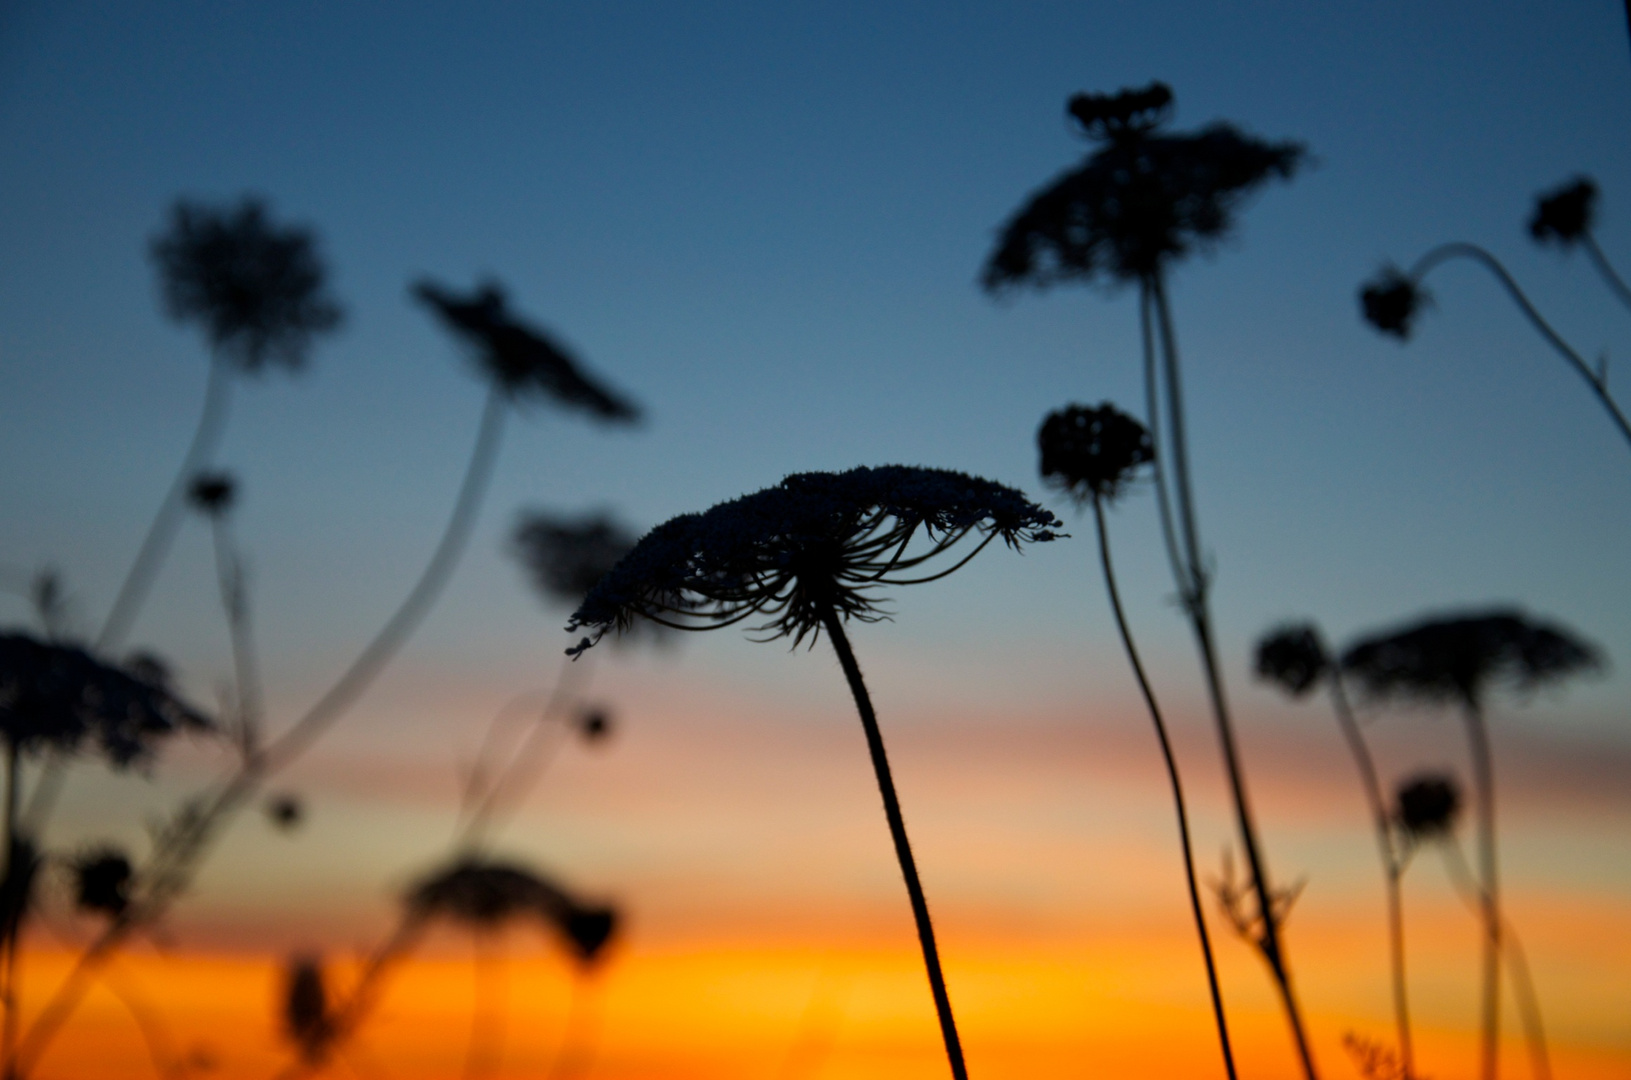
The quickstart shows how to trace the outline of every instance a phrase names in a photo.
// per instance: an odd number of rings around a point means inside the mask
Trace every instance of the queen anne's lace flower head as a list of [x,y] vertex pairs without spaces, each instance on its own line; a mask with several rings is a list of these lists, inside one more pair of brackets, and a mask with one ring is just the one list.
[[1418,775],[1399,786],[1393,818],[1408,837],[1415,843],[1447,835],[1453,831],[1460,807],[1459,789],[1451,776],[1435,773]]
[[1395,267],[1387,266],[1361,288],[1360,299],[1363,318],[1380,332],[1405,340],[1410,336],[1416,315],[1431,303],[1430,295],[1416,282]]
[[478,928],[491,928],[523,916],[537,917],[560,933],[579,960],[586,963],[594,960],[615,931],[617,919],[614,908],[582,904],[541,875],[516,864],[469,857],[420,880],[405,898],[410,913],[417,917],[443,917]]
[[1154,445],[1148,430],[1136,419],[1122,412],[1107,401],[1095,408],[1075,404],[1049,414],[1039,430],[1040,470],[1044,480],[1084,503],[1094,498],[1111,500],[1118,496],[1140,467],[1154,460]]
[[1594,219],[1597,188],[1593,180],[1582,176],[1559,188],[1537,197],[1535,209],[1527,227],[1531,235],[1539,243],[1555,243],[1564,248],[1570,247],[1582,239],[1590,230]]
[[[758,615],[769,618],[758,630],[798,641],[818,630],[826,611],[868,622],[882,617],[874,591],[882,586],[911,584],[947,575],[998,536],[1010,547],[1056,539],[1061,522],[1013,488],[953,471],[917,467],[887,466],[791,475],[776,486],[717,506],[704,513],[678,516],[653,530],[594,588],[570,620],[568,631],[592,630],[571,653],[581,653],[609,630],[624,631],[640,616],[680,629],[708,629],[730,625]],[[981,537],[977,547],[945,570],[919,577],[924,566],[973,534]]]
[[1293,697],[1300,697],[1314,687],[1328,671],[1331,662],[1318,631],[1308,623],[1283,626],[1271,632],[1259,641],[1256,649],[1254,669],[1258,678],[1275,683]]

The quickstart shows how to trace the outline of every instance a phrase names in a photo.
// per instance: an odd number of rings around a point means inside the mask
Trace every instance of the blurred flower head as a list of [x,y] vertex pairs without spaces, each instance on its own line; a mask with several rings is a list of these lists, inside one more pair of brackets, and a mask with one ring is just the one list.
[[1318,631],[1312,624],[1290,624],[1275,629],[1260,639],[1256,648],[1254,670],[1258,678],[1274,683],[1293,697],[1300,697],[1314,687],[1329,669],[1331,662]]
[[264,804],[264,812],[275,828],[286,832],[293,831],[302,824],[305,814],[303,805],[298,796],[288,793],[281,793],[269,797]]
[[1360,297],[1363,318],[1380,332],[1398,337],[1401,341],[1408,339],[1413,328],[1413,321],[1419,311],[1430,304],[1430,295],[1410,278],[1395,267],[1389,266],[1383,268],[1373,279],[1361,288]]
[[247,372],[256,372],[271,362],[293,369],[302,367],[313,337],[336,327],[343,316],[340,306],[325,292],[325,270],[310,230],[277,227],[269,222],[265,205],[256,198],[245,198],[234,208],[209,206],[184,200],[173,207],[169,229],[151,242],[151,253],[160,273],[168,313],[179,322],[201,322],[213,348]]
[[195,475],[189,485],[187,496],[190,503],[196,510],[212,518],[223,516],[232,508],[236,495],[236,483],[231,474],[223,471],[205,471]]
[[1453,778],[1446,774],[1428,773],[1419,775],[1401,784],[1397,792],[1394,816],[1398,825],[1412,841],[1421,842],[1448,835],[1453,832],[1460,807],[1459,789]]
[[617,912],[611,907],[589,907],[573,906],[566,914],[558,927],[578,960],[585,965],[594,963],[601,955],[604,948],[614,936],[618,922]]
[[1040,453],[1040,470],[1044,481],[1072,496],[1079,504],[1095,499],[1114,500],[1141,466],[1154,460],[1154,447],[1148,430],[1138,421],[1106,401],[1096,408],[1075,404],[1048,414],[1036,436]]
[[33,753],[49,747],[64,752],[75,751],[86,738],[96,738],[105,757],[116,766],[125,766],[151,756],[160,740],[182,730],[213,731],[216,725],[170,692],[161,681],[150,681],[151,669],[122,670],[102,663],[78,647],[43,643],[22,633],[0,634],[0,733],[22,753]]
[[513,535],[513,547],[529,572],[536,590],[544,599],[577,607],[599,580],[633,549],[636,538],[605,514],[594,514],[578,518],[557,517],[541,510],[523,514]]
[[1598,190],[1592,179],[1582,176],[1558,188],[1537,196],[1534,211],[1528,224],[1528,230],[1533,239],[1541,244],[1554,243],[1565,249],[1571,247],[1589,232],[1592,227]]
[[471,856],[425,877],[411,888],[406,900],[410,914],[418,918],[442,917],[479,929],[491,929],[525,916],[536,918],[559,934],[580,963],[593,963],[616,929],[617,917],[613,908],[582,904],[542,875],[517,864]]
[[[639,616],[680,629],[713,629],[760,615],[770,619],[757,629],[772,637],[791,636],[796,644],[817,630],[829,608],[841,617],[872,621],[882,617],[874,591],[882,586],[911,584],[945,576],[998,536],[1010,547],[1055,539],[1059,520],[1012,488],[956,472],[918,467],[889,466],[790,475],[777,486],[718,505],[704,513],[682,515],[654,529],[594,588],[569,621],[568,631],[587,628],[594,633],[569,652],[581,653],[609,630],[627,630]],[[972,534],[981,536],[980,546],[950,567],[926,577],[911,576]]]
[[336,1031],[334,1019],[330,1014],[323,970],[320,960],[309,955],[291,958],[286,969],[283,1017],[284,1033],[300,1051],[303,1059],[309,1064],[320,1064],[326,1058]]
[[581,410],[600,421],[630,423],[640,419],[638,407],[588,377],[570,354],[541,331],[517,320],[508,310],[504,291],[492,281],[464,296],[426,279],[413,286],[413,293],[436,312],[447,326],[476,347],[479,366],[513,399],[534,396],[553,401],[565,407]]
[[115,917],[123,913],[130,903],[130,889],[133,882],[133,868],[128,858],[123,852],[111,847],[102,847],[73,860],[70,866],[73,875],[76,907],[88,912],[95,912]]
[[1164,84],[1109,95],[1078,95],[1070,100],[1069,112],[1100,145],[1083,163],[1035,193],[1004,225],[981,276],[984,286],[993,292],[1023,285],[1045,287],[1067,280],[1144,281],[1197,248],[1207,249],[1230,232],[1236,210],[1247,195],[1271,178],[1289,179],[1307,160],[1306,150],[1297,142],[1264,142],[1222,121],[1190,134],[1160,134],[1157,129],[1170,110],[1173,94]]
[[574,717],[573,726],[584,740],[591,743],[600,742],[608,738],[613,732],[613,719],[610,711],[601,706],[586,706]]
[[1477,709],[1491,684],[1505,684],[1522,691],[1558,681],[1570,675],[1597,670],[1605,664],[1598,648],[1560,626],[1539,622],[1517,611],[1499,610],[1462,615],[1432,616],[1402,628],[1378,634],[1357,643],[1343,654],[1340,665],[1373,697],[1413,700],[1434,703],[1452,700]]

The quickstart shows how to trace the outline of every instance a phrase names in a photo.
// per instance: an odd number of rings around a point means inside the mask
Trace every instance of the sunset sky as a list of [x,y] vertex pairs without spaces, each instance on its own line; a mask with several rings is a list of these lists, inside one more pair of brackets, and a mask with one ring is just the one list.
[[[1087,150],[1062,111],[1069,94],[1167,80],[1182,130],[1225,117],[1259,136],[1305,142],[1313,165],[1251,201],[1236,235],[1174,275],[1202,529],[1216,570],[1215,610],[1254,801],[1277,879],[1307,882],[1287,934],[1324,1076],[1355,1076],[1343,1036],[1391,1037],[1380,873],[1353,769],[1323,700],[1289,703],[1249,677],[1255,637],[1286,618],[1316,618],[1334,643],[1432,611],[1509,604],[1567,623],[1611,659],[1601,676],[1492,706],[1505,892],[1546,1012],[1556,1076],[1584,1080],[1631,1075],[1631,454],[1588,391],[1475,267],[1445,266],[1418,334],[1404,347],[1360,323],[1356,289],[1381,266],[1454,238],[1484,243],[1629,401],[1631,321],[1580,256],[1535,248],[1523,229],[1534,195],[1584,173],[1603,189],[1597,235],[1608,256],[1631,268],[1631,50],[1623,5],[1344,3],[730,4],[0,4],[0,585],[52,566],[65,576],[73,633],[94,635],[184,450],[203,394],[204,341],[163,316],[147,247],[178,197],[226,204],[249,192],[318,234],[348,318],[302,373],[240,380],[220,461],[237,475],[272,728],[315,700],[400,600],[437,540],[476,431],[483,388],[406,286],[427,274],[462,290],[489,276],[648,414],[638,429],[603,429],[544,406],[516,409],[469,554],[428,622],[341,726],[272,786],[303,798],[307,823],[287,836],[249,813],[227,833],[194,891],[116,969],[200,1076],[267,1077],[288,1057],[275,1022],[281,966],[291,953],[324,955],[337,976],[390,931],[402,888],[449,851],[462,775],[495,713],[559,677],[567,613],[531,593],[508,545],[520,509],[610,510],[635,531],[774,483],[789,472],[895,463],[962,469],[1047,497],[1076,536],[1017,554],[992,548],[949,579],[895,594],[893,620],[854,629],[889,745],[975,1077],[1221,1076],[1158,751],[1110,622],[1088,522],[1039,486],[1033,432],[1049,408],[1108,399],[1142,413],[1134,295],[1079,287],[991,300],[976,281],[997,227],[1022,200]],[[624,911],[624,932],[586,994],[598,1080],[946,1076],[908,910],[847,688],[826,644],[795,652],[731,631],[595,652],[588,695],[614,709],[619,728],[604,746],[568,745],[494,847]],[[1233,837],[1217,751],[1146,485],[1116,507],[1111,526],[1130,616],[1175,727],[1207,880]],[[1422,853],[1405,881],[1422,1074],[1456,1080],[1474,1072],[1477,929],[1435,853]],[[334,1075],[448,1077],[461,1069],[475,991],[469,935],[434,934]],[[77,765],[46,841],[64,853],[107,839],[144,853],[148,826],[229,763],[218,748],[177,746],[147,777]],[[232,674],[206,528],[186,527],[131,639],[170,658],[192,700],[212,707]],[[573,979],[554,941],[521,927],[508,936],[507,1077],[546,1073],[566,1026]],[[1212,919],[1245,1076],[1293,1077],[1296,1065],[1261,963]],[[131,1010],[99,989],[41,1065],[40,1078],[154,1075]],[[1426,767],[1466,772],[1463,732],[1452,715],[1371,710],[1368,728],[1389,783]],[[62,881],[48,888],[24,967],[24,1010],[36,1007],[94,924],[70,912]],[[26,602],[3,593],[0,629],[33,628]],[[1509,1004],[1505,1076],[1529,1068]]]

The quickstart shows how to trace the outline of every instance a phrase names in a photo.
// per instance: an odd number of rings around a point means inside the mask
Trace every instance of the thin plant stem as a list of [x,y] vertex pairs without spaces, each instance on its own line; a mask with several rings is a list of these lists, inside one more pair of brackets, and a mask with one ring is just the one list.
[[26,1076],[79,1003],[97,971],[133,932],[163,915],[190,884],[202,858],[224,824],[253,796],[265,779],[294,760],[356,701],[415,630],[445,585],[468,540],[496,460],[507,398],[496,386],[489,393],[473,452],[442,538],[417,583],[397,611],[324,696],[263,752],[247,760],[212,794],[201,796],[161,835],[149,865],[139,879],[146,883],[145,895],[129,906],[84,950],[23,1035],[18,1048],[17,1076]]
[[250,759],[259,753],[259,726],[262,714],[261,690],[253,638],[246,576],[242,560],[233,543],[225,515],[217,513],[211,517],[211,528],[221,603],[226,616],[234,663],[236,721],[243,754]]
[[829,602],[822,612],[822,622],[850,686],[863,727],[899,865],[906,885],[949,1063],[954,1080],[967,1080],[967,1070],[941,968],[931,920],[911,849],[878,722],[859,667],[834,607]]
[[1624,305],[1631,307],[1631,289],[1614,269],[1597,243],[1595,237],[1587,230],[1581,237],[1590,258],[1610,289]]
[[481,1080],[496,1073],[501,1063],[504,1037],[504,1013],[506,993],[506,971],[496,932],[490,929],[478,927],[474,934],[474,999],[469,1040],[464,1071],[464,1080]]
[[[1204,566],[1189,472],[1178,351],[1163,280],[1158,272],[1147,279],[1157,317],[1162,356],[1178,526],[1185,561],[1178,585],[1196,639],[1229,782],[1241,840],[1257,900],[1262,927],[1257,945],[1269,966],[1290,1026],[1306,1080],[1316,1080],[1317,1074],[1280,935],[1280,919],[1249,803],[1213,636],[1208,605],[1209,575]],[[1159,470],[1163,454],[1157,449],[1156,462]],[[1170,531],[1173,523],[1164,518],[1163,527]]]
[[1164,459],[1162,435],[1163,425],[1160,418],[1159,368],[1152,318],[1153,299],[1151,282],[1146,278],[1140,285],[1139,307],[1146,404],[1146,422],[1155,451],[1154,466],[1156,497],[1161,522],[1164,545],[1180,597],[1187,597],[1192,590],[1178,548]]
[[1374,762],[1352,710],[1338,666],[1332,665],[1327,675],[1334,711],[1359,773],[1371,814],[1386,887],[1392,993],[1403,1080],[1414,1080],[1415,1070],[1408,1002],[1401,882],[1403,867],[1395,847],[1388,809]]
[[596,974],[593,968],[580,963],[575,966],[566,1017],[563,1027],[562,1040],[555,1054],[548,1074],[549,1080],[565,1080],[583,1073],[589,1064],[591,1048],[593,1044],[595,1023]]
[[220,440],[228,413],[231,379],[230,362],[216,354],[210,362],[203,406],[194,435],[180,467],[150,527],[95,641],[94,651],[106,654],[117,649],[130,629],[167,555],[183,516],[187,487],[197,472],[208,465]]
[[1485,267],[1504,287],[1520,310],[1540,334],[1590,387],[1627,442],[1631,445],[1631,424],[1607,391],[1606,378],[1593,371],[1587,363],[1541,315],[1500,262],[1486,250],[1476,245],[1463,242],[1443,244],[1423,255],[1410,270],[1408,277],[1413,282],[1419,282],[1438,264],[1456,258],[1465,258]]
[[[1510,920],[1503,917],[1502,946],[1517,1005],[1524,1027],[1531,1060],[1531,1071],[1535,1080],[1551,1080],[1549,1056],[1540,1007],[1525,953]],[[1476,913],[1482,913],[1482,895],[1459,844],[1453,836],[1448,836],[1440,848],[1451,879],[1463,901]]]
[[1158,737],[1173,794],[1187,886],[1194,920],[1202,949],[1213,1011],[1227,1076],[1232,1080],[1237,1077],[1224,1007],[1195,872],[1187,813],[1179,771],[1163,717],[1144,669],[1122,607],[1113,569],[1102,501],[1096,494],[1092,499],[1105,584],[1112,609],[1125,651],[1146,704]]
[[1499,969],[1501,946],[1501,917],[1498,888],[1493,765],[1482,709],[1475,699],[1468,698],[1463,709],[1472,761],[1476,804],[1478,863],[1483,933],[1481,956],[1482,993],[1481,1000],[1480,1077],[1484,1080],[1495,1080],[1498,1070],[1500,1014]]
[[8,904],[15,904],[15,909],[9,912],[0,959],[4,965],[3,979],[0,983],[0,995],[4,1008],[3,1028],[0,1032],[0,1072],[9,1080],[16,1076],[18,1025],[20,1011],[18,958],[20,933],[26,909],[29,889],[25,885],[25,878],[31,874],[31,868],[18,866],[18,857],[22,853],[18,830],[18,812],[20,756],[15,738],[8,736],[4,738],[5,767],[4,824],[6,851],[5,884],[8,891],[17,894],[7,897]]

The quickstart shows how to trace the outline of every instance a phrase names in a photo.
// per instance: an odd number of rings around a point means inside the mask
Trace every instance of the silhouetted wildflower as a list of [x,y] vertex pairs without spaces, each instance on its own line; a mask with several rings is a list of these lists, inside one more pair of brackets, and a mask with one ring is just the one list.
[[152,652],[138,651],[131,654],[125,661],[123,667],[133,678],[168,692],[172,687],[174,676],[173,671],[167,661]]
[[577,606],[600,579],[633,549],[636,538],[607,516],[597,514],[575,519],[558,517],[544,512],[529,512],[522,517],[513,535],[514,548],[528,570],[538,593],[549,600]]
[[72,861],[71,868],[74,876],[75,902],[81,910],[115,916],[122,914],[129,905],[133,871],[130,861],[122,852],[111,848],[101,848]]
[[541,331],[519,321],[508,312],[504,293],[496,283],[487,283],[465,297],[426,279],[413,286],[414,294],[433,308],[448,326],[464,336],[478,348],[479,364],[513,399],[534,394],[586,412],[598,420],[631,423],[639,418],[638,407],[586,377],[577,361]]
[[1294,624],[1281,627],[1264,636],[1257,644],[1254,669],[1258,678],[1275,683],[1293,697],[1300,697],[1314,687],[1332,665],[1318,631],[1310,624]]
[[1411,840],[1421,843],[1453,832],[1461,801],[1458,787],[1452,777],[1442,774],[1422,774],[1403,783],[1398,787],[1394,817],[1396,822]]
[[490,929],[520,917],[533,916],[560,934],[576,957],[584,963],[592,962],[616,929],[616,911],[607,907],[583,905],[541,875],[519,865],[478,858],[468,858],[422,879],[410,891],[405,901],[411,914],[419,918],[442,917],[476,928]]
[[559,928],[571,946],[576,957],[581,963],[588,964],[595,962],[615,932],[617,924],[617,912],[610,907],[584,907],[574,906],[566,914]]
[[1096,408],[1075,404],[1048,414],[1036,437],[1040,453],[1040,470],[1044,481],[1074,497],[1080,504],[1096,498],[1114,500],[1140,467],[1154,459],[1154,445],[1147,429],[1138,421],[1106,401]]
[[593,706],[584,709],[576,716],[574,725],[582,737],[588,742],[597,742],[609,737],[613,729],[613,722],[610,712],[603,707]]
[[325,271],[311,232],[299,228],[277,229],[268,220],[265,206],[259,199],[245,198],[235,209],[217,208],[181,200],[174,208],[168,231],[153,240],[150,251],[161,272],[166,304],[174,320],[202,322],[213,347],[247,372],[255,372],[268,363],[280,363],[294,370],[302,366],[313,335],[337,327],[342,315],[340,307],[324,290]]
[[1345,651],[1340,664],[1373,696],[1413,698],[1430,702],[1457,701],[1478,708],[1486,685],[1499,681],[1523,691],[1573,674],[1600,668],[1604,662],[1598,649],[1562,628],[1534,621],[1518,611],[1501,610],[1460,616],[1430,618],[1411,626],[1364,640]]
[[151,753],[157,740],[183,729],[212,731],[214,724],[159,685],[99,662],[77,647],[42,643],[24,634],[0,634],[0,731],[20,753],[50,747],[63,751],[75,750],[86,737],[95,737],[111,763],[123,767]]
[[[1007,545],[1054,540],[1060,521],[1010,487],[947,470],[899,466],[792,474],[777,486],[718,505],[704,513],[679,516],[653,530],[594,588],[569,621],[568,631],[590,628],[594,633],[569,652],[581,653],[609,630],[626,631],[639,615],[678,629],[709,629],[733,624],[758,614],[772,617],[757,631],[793,637],[795,644],[816,631],[829,604],[841,617],[873,622],[882,616],[871,589],[931,580],[957,569],[972,553],[942,573],[915,580],[900,576],[938,557],[972,532],[982,534],[981,548],[999,535]],[[908,546],[921,532],[929,549],[908,554]]]
[[1271,177],[1290,178],[1306,159],[1305,149],[1296,142],[1266,143],[1220,121],[1192,134],[1155,134],[1171,103],[1171,91],[1161,83],[1112,95],[1076,95],[1068,107],[1090,137],[1103,143],[1083,164],[1034,194],[1001,229],[999,241],[982,274],[986,289],[999,290],[1024,284],[1045,287],[1064,280],[1106,278],[1112,282],[1136,281],[1155,275],[1163,264],[1216,242],[1230,231],[1234,209],[1245,196]]
[[321,1063],[326,1057],[337,1028],[330,1013],[323,970],[320,961],[313,957],[296,957],[290,961],[286,974],[283,1020],[285,1034],[299,1049],[304,1060],[311,1065]]
[[1554,242],[1566,249],[1573,246],[1587,234],[1592,226],[1598,189],[1592,180],[1582,176],[1565,185],[1537,197],[1534,211],[1528,225],[1529,234],[1540,244]]
[[217,517],[229,512],[235,500],[236,485],[232,476],[227,472],[212,471],[196,474],[188,488],[188,499],[194,508],[210,517]]
[[267,817],[275,827],[283,831],[292,831],[302,823],[304,816],[304,808],[300,799],[295,795],[285,793],[272,796],[266,802],[264,808]]
[[0,940],[14,949],[23,923],[32,902],[33,889],[42,860],[37,846],[27,837],[13,834],[7,844],[7,856],[4,874],[0,879]]
[[1430,303],[1430,296],[1410,278],[1393,266],[1383,268],[1373,280],[1362,287],[1360,296],[1363,318],[1379,331],[1406,340],[1412,331],[1414,318],[1419,311]]

